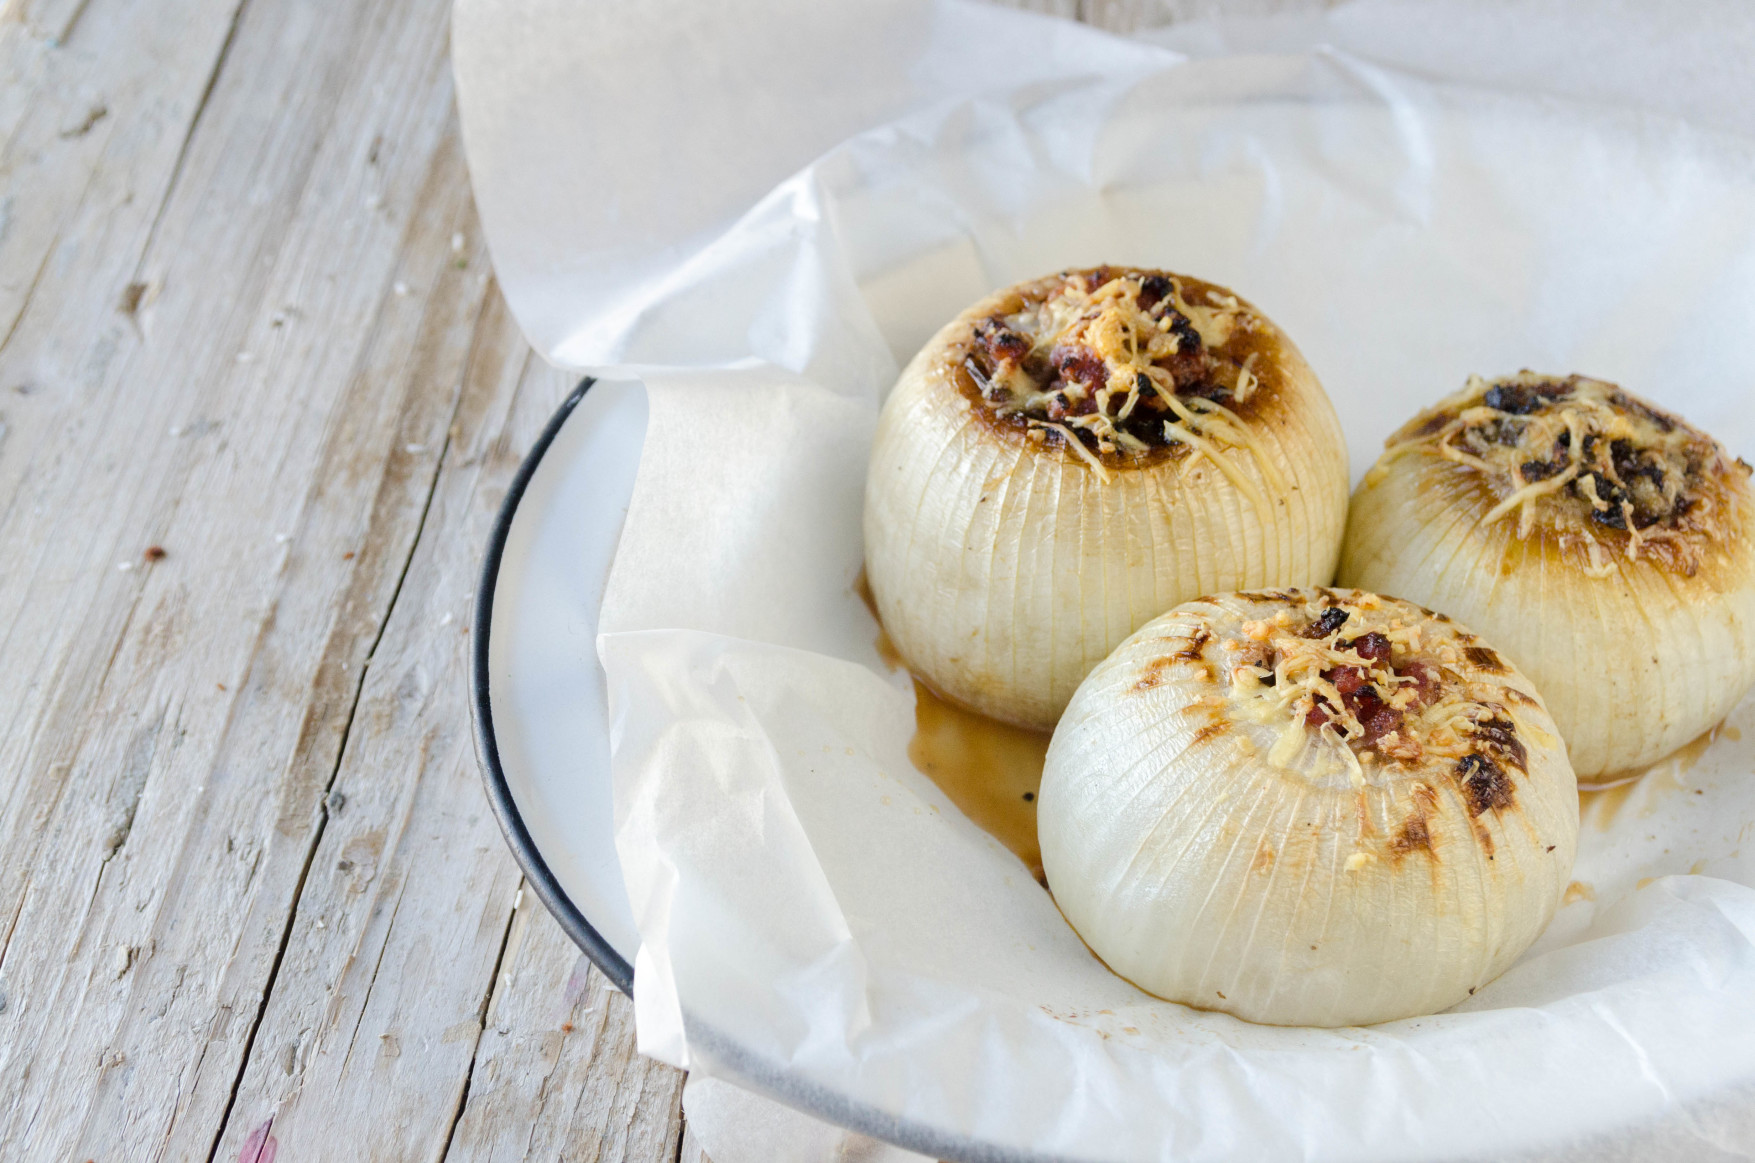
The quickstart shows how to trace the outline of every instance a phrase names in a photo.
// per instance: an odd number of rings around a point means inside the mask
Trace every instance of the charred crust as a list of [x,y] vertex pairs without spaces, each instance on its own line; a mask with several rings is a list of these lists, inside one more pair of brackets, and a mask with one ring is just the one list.
[[1617,405],[1650,421],[1666,434],[1675,430],[1682,423],[1679,419],[1648,404],[1643,400],[1624,392],[1616,392],[1613,398]]
[[1313,619],[1303,632],[1304,638],[1319,639],[1329,637],[1339,630],[1350,618],[1348,611],[1338,606],[1329,606]]
[[1552,460],[1530,460],[1521,464],[1519,470],[1526,482],[1537,482],[1551,478],[1562,472],[1567,465],[1563,460],[1557,458]]
[[1181,648],[1173,653],[1172,658],[1179,661],[1197,661],[1201,659],[1205,648],[1212,640],[1212,636],[1205,628],[1196,628]]
[[1499,762],[1527,771],[1527,750],[1517,734],[1515,726],[1507,717],[1497,716],[1473,724],[1473,734],[1478,743],[1490,750]]
[[1491,647],[1481,646],[1469,646],[1464,649],[1464,655],[1468,662],[1483,672],[1496,675],[1510,673],[1500,657]]
[[1221,720],[1207,724],[1197,729],[1190,741],[1190,747],[1205,744],[1226,733],[1228,729],[1227,724]]
[[1431,436],[1442,430],[1455,418],[1455,414],[1447,410],[1435,413],[1417,426],[1409,435],[1414,438],[1418,438]]
[[1396,833],[1390,844],[1391,851],[1399,858],[1417,850],[1423,850],[1436,859],[1432,838],[1426,815],[1417,812],[1404,821]]
[[[1282,604],[1293,607],[1299,607],[1308,604],[1308,599],[1305,594],[1294,590],[1259,590],[1239,592],[1236,597],[1250,602]],[[1211,602],[1213,598],[1201,598],[1200,601]]]
[[1524,416],[1535,412],[1557,399],[1563,398],[1571,393],[1578,377],[1570,377],[1565,381],[1558,383],[1508,383],[1496,384],[1485,393],[1484,400],[1488,407],[1511,415]]
[[1210,671],[1201,651],[1212,638],[1204,628],[1196,630],[1187,640],[1175,640],[1182,642],[1181,648],[1170,654],[1151,659],[1142,667],[1139,677],[1131,686],[1134,691],[1143,692],[1156,687],[1164,681],[1168,670],[1177,665],[1194,664]]
[[1139,678],[1133,685],[1132,690],[1143,692],[1156,687],[1164,681],[1165,671],[1178,660],[1172,655],[1150,660],[1143,669]]
[[1474,818],[1490,811],[1495,812],[1512,805],[1515,799],[1515,789],[1511,779],[1492,759],[1479,753],[1471,753],[1458,761],[1454,770],[1470,816]]

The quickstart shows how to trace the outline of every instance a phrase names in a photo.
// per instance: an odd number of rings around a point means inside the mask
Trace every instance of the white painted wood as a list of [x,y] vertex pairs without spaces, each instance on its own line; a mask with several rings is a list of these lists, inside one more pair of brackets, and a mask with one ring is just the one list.
[[1262,17],[1302,11],[1306,12],[1331,7],[1341,0],[1079,0],[1078,19],[1099,28],[1125,35],[1144,29],[1221,15],[1249,17]]
[[[532,364],[496,296],[475,328],[458,406],[426,439],[442,463],[425,519],[444,536],[421,537],[368,668],[342,762],[326,798],[327,810],[280,967],[219,1153],[229,1159],[252,1129],[271,1118],[279,1149],[292,1158],[327,1158],[338,1148],[333,1128],[346,1127],[357,1158],[435,1158],[442,1154],[469,1077],[488,993],[511,923],[519,878],[483,796],[472,750],[466,692],[469,599],[491,516],[516,462],[504,434],[508,413],[525,391],[549,407],[563,395],[557,376]],[[446,238],[467,220],[447,213],[432,222],[435,239]]]
[[[398,593],[445,589],[460,615],[494,496],[482,497],[469,528],[433,528],[451,574],[403,578],[457,406],[465,361],[511,373],[478,378],[502,409],[528,356],[503,314],[477,335],[490,292],[451,119],[443,2],[337,8],[261,1],[247,9],[191,137],[158,160],[165,201],[115,236],[113,214],[56,251],[0,352],[1,383],[30,387],[5,399],[10,447],[0,446],[0,647],[7,718],[1,889],[7,928],[0,969],[0,1123],[17,1157],[208,1157],[229,1117],[246,1118],[253,1088],[234,1096],[247,1046],[264,1062],[288,1062],[274,1020],[255,1038],[264,991],[289,982],[325,993],[360,979],[354,966],[304,982],[301,940],[279,956],[291,919],[320,933],[326,900],[294,914],[327,821],[323,804],[345,738],[396,778],[360,766],[362,792],[331,843],[386,836],[383,884],[410,876],[395,863],[414,851],[421,898],[340,936],[410,955],[478,1015],[504,938],[516,879],[469,763],[460,677],[461,623],[439,666],[423,653],[452,638],[424,638],[402,675],[444,692],[443,718],[406,719],[407,680],[356,700],[363,664]],[[368,1080],[412,1113],[409,1135],[441,1152],[468,1075],[473,1039],[443,1036],[444,1054],[379,1054]],[[284,1123],[322,1158],[361,1158],[364,1129],[388,1127],[376,1108],[322,1124],[279,1096]],[[498,429],[482,436],[500,490],[521,451]],[[157,289],[116,310],[135,280]],[[455,842],[467,843],[475,863],[450,860]],[[477,924],[445,928],[474,907]]]
[[633,1004],[597,973],[527,891],[513,928],[477,1055],[469,1098],[447,1159],[505,1163],[579,1157],[604,1160],[671,1160],[677,1157],[681,1135],[681,1073],[634,1053]]

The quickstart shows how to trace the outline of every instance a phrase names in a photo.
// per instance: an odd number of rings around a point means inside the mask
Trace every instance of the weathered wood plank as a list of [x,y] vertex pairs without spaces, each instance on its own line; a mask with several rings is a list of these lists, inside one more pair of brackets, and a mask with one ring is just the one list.
[[[91,306],[91,280],[101,280],[106,290],[133,269],[175,174],[181,152],[224,51],[240,0],[177,0],[161,5],[139,5],[120,0],[31,5],[12,20],[0,16],[0,235],[0,342],[10,335],[36,293],[63,309],[52,317],[74,346],[88,336],[93,322],[77,309]],[[102,303],[99,318],[110,316],[113,300]]]
[[1068,19],[1077,19],[1083,0],[997,0],[998,6],[1010,7]]
[[1078,0],[1078,19],[1093,26],[1124,35],[1144,29],[1223,14],[1232,17],[1259,17],[1298,12],[1316,12],[1340,2],[1340,0],[1222,0],[1125,0]]
[[329,795],[330,812],[299,900],[285,955],[221,1145],[221,1155],[236,1155],[249,1131],[272,1116],[274,1137],[292,1157],[326,1158],[343,1149],[356,1158],[438,1157],[461,1101],[495,967],[506,940],[519,878],[485,800],[474,760],[465,693],[468,601],[489,522],[519,457],[503,430],[522,381],[559,403],[564,379],[533,362],[496,294],[474,332],[475,348],[421,539],[374,654],[342,764]]
[[[145,224],[152,241],[129,262],[164,290],[126,319],[112,310],[125,285],[39,291],[0,355],[0,384],[31,368],[34,439],[0,448],[0,543],[16,548],[0,581],[0,675],[9,721],[1,743],[7,807],[0,844],[7,940],[0,956],[0,1118],[19,1157],[206,1157],[219,1131],[323,816],[320,805],[352,714],[359,670],[402,575],[428,496],[488,280],[478,241],[454,255],[450,238],[471,221],[450,103],[442,1],[362,6],[252,3],[164,207]],[[71,339],[51,324],[79,307],[88,319]],[[86,237],[80,247],[106,249],[122,240]],[[163,560],[142,560],[147,544],[164,545]]]
[[[0,724],[0,834],[34,847],[61,782],[53,772],[68,759],[59,753],[31,762],[30,746],[66,733],[44,726],[58,674],[88,686],[114,653],[116,631],[132,601],[119,593],[102,603],[108,616],[61,617],[40,591],[31,617],[20,617],[30,588],[56,587],[72,609],[117,580],[72,562],[91,530],[55,499],[68,477],[91,477],[90,441],[108,399],[99,385],[105,366],[133,348],[140,336],[115,309],[138,266],[212,71],[218,67],[234,1],[173,3],[158,12],[110,4],[76,47],[53,44],[65,23],[46,13],[50,31],[39,31],[28,11],[15,23],[0,20],[0,52],[11,65],[0,91],[0,369],[0,543],[8,547],[6,568],[0,571],[0,647],[6,710]],[[12,850],[0,863],[0,932],[10,932],[22,895],[29,853]],[[92,109],[116,107],[94,121]],[[129,545],[131,558],[145,543]],[[187,21],[196,31],[176,32]]]
[[466,1105],[446,1161],[492,1163],[581,1158],[614,1163],[669,1163],[679,1155],[682,1121],[680,1106],[683,1073],[635,1053],[632,1003],[595,970],[530,893],[525,893],[509,942],[477,1056]]

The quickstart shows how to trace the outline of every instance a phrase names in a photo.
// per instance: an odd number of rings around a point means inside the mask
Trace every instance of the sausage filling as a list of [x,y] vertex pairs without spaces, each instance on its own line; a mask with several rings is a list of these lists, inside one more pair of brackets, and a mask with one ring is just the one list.
[[[1485,525],[1516,513],[1518,537],[1528,537],[1538,522],[1558,530],[1564,540],[1586,546],[1592,573],[1605,574],[1613,567],[1605,547],[1619,545],[1631,560],[1649,554],[1691,575],[1733,495],[1719,485],[1733,470],[1724,450],[1708,436],[1608,383],[1579,376],[1553,377],[1527,372],[1490,382],[1474,377],[1463,394],[1417,422],[1390,449],[1419,447],[1480,472],[1499,499],[1483,520]],[[1736,467],[1747,477],[1750,467],[1738,460]]]
[[1256,317],[1233,297],[1208,287],[1195,291],[1177,277],[1156,272],[1105,268],[1064,274],[1039,298],[1032,296],[1014,313],[993,315],[976,323],[963,366],[995,417],[1025,427],[1033,440],[1056,445],[1077,441],[1088,453],[1136,455],[1182,443],[1202,448],[1209,437],[1234,437],[1242,422],[1231,408],[1244,404],[1261,388],[1252,353],[1239,361],[1225,352],[1228,344],[1256,328]]
[[1495,806],[1492,801],[1510,794],[1506,767],[1525,770],[1526,749],[1503,699],[1511,696],[1495,683],[1469,679],[1467,671],[1502,675],[1508,669],[1494,652],[1448,626],[1439,629],[1422,617],[1398,616],[1397,603],[1370,607],[1333,603],[1310,610],[1278,609],[1271,617],[1241,623],[1240,634],[1219,644],[1228,655],[1231,704],[1244,718],[1279,727],[1282,733],[1268,758],[1271,763],[1286,764],[1316,737],[1340,745],[1356,780],[1371,765],[1414,766],[1432,759],[1448,760],[1469,803]]

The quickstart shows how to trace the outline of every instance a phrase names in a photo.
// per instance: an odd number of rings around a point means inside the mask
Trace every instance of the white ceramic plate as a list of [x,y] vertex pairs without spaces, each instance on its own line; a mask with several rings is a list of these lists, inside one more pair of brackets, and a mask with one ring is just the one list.
[[620,989],[630,993],[638,938],[614,846],[605,679],[594,648],[599,608],[634,484],[646,427],[646,397],[639,383],[586,380],[560,406],[520,467],[495,522],[476,596],[472,690],[479,755],[490,799],[515,856],[539,897],[570,936]]
[[[490,535],[475,603],[471,690],[479,757],[489,798],[512,850],[533,889],[569,936],[619,989],[631,995],[638,937],[615,849],[605,675],[595,649],[598,612],[634,485],[647,423],[646,391],[638,382],[585,380],[560,405],[516,474]],[[1007,1151],[926,1128],[780,1072],[704,1023],[691,1023],[691,1039],[744,1085],[837,1124],[936,1158],[982,1163],[1054,1163],[1060,1157]]]

